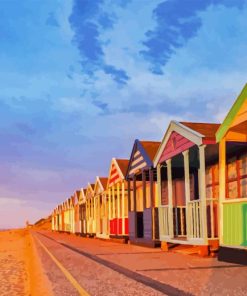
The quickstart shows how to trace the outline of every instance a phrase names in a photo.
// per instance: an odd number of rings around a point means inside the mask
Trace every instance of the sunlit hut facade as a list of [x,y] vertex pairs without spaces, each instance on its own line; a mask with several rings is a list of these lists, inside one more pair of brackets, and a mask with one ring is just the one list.
[[143,141],[135,140],[132,151],[126,176],[128,182],[129,210],[129,239],[131,243],[145,245],[152,247],[158,246],[160,245],[159,236],[158,205],[157,188],[157,177],[156,170],[153,166],[153,161],[161,142]]
[[59,231],[61,227],[62,222],[61,219],[61,205],[58,205],[55,210],[55,216],[56,214],[54,229],[55,231]]
[[180,122],[172,121],[167,130],[154,160],[154,165],[157,169],[159,192],[159,221],[160,237],[163,249],[168,249],[168,243],[175,244],[193,245],[198,247],[191,248],[191,253],[198,253],[201,255],[206,255],[211,251],[215,251],[218,247],[218,198],[219,194],[218,177],[218,144],[216,144],[215,134],[220,124]]
[[66,232],[70,232],[71,228],[70,213],[70,202],[68,198],[64,203],[64,231]]
[[86,225],[87,225],[86,222],[86,189],[82,189],[80,190],[79,203],[79,212],[80,230],[80,234],[83,236],[85,236],[87,232]]
[[107,192],[107,182],[108,178],[104,177],[96,177],[96,179],[94,191],[94,204],[95,206],[94,210],[94,214],[96,218],[96,237],[103,238],[109,238],[109,224],[108,213]]
[[127,170],[129,161],[126,159],[119,159],[113,158],[111,162],[108,178],[107,188],[108,194],[109,222],[110,234],[109,232],[111,238],[123,239],[126,241],[128,237],[128,202],[127,181],[125,181],[125,177]]
[[219,144],[220,194],[220,243],[221,247],[219,253],[219,259],[231,262],[242,263],[247,264],[247,86],[246,84],[241,93],[233,105],[225,119],[217,132],[216,137]]
[[74,209],[75,203],[75,199],[74,195],[72,195],[69,200],[69,213],[70,233],[75,233],[75,207]]
[[96,226],[95,215],[95,211],[94,206],[95,208],[94,201],[94,188],[95,184],[88,184],[86,192],[86,209],[87,231],[87,235],[92,236],[94,236],[96,233]]
[[64,230],[65,232],[65,220],[64,216],[65,208],[65,202],[63,202],[59,207],[59,231],[63,232]]
[[81,192],[80,190],[76,190],[73,196],[74,198],[74,233],[78,235],[79,235],[81,231],[79,215],[79,201]]
[[57,231],[58,229],[58,224],[57,226],[58,222],[58,205],[53,211],[51,217],[52,215],[52,231]]

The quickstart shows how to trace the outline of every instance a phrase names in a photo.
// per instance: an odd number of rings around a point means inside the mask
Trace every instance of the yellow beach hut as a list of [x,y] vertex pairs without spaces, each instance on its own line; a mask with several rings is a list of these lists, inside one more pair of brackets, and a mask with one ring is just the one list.
[[247,264],[247,84],[242,91],[231,108],[216,134],[216,138],[219,145],[219,166],[220,176],[219,180],[220,222],[220,241],[219,260],[243,264]]

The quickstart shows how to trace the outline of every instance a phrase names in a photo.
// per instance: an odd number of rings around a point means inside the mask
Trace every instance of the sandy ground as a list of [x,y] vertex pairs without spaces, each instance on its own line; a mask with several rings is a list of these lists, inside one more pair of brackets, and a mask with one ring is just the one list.
[[0,231],[0,296],[14,296],[31,295],[35,296],[44,295],[48,296],[53,295],[50,283],[42,269],[41,263],[39,258],[37,255],[37,251],[33,239],[30,235],[28,230],[24,229],[18,229],[20,230]]

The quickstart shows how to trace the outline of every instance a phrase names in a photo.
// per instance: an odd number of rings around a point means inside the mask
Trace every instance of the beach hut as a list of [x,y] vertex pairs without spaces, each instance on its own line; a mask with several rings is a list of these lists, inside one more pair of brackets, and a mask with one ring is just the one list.
[[75,233],[75,198],[73,194],[69,199],[69,219],[70,229],[70,233]]
[[65,231],[65,223],[64,216],[65,206],[65,202],[63,202],[63,203],[59,205],[59,222],[58,231],[63,232]]
[[156,155],[154,161],[154,166],[157,167],[159,214],[159,231],[163,249],[168,249],[169,244],[181,244],[198,247],[191,248],[191,252],[197,252],[203,256],[208,254],[209,251],[215,251],[218,246],[218,146],[216,142],[215,134],[220,124],[183,122],[171,121]]
[[74,230],[75,234],[79,235],[81,232],[81,228],[79,216],[79,201],[81,193],[81,191],[80,190],[76,190],[73,196],[74,198]]
[[127,181],[125,181],[125,177],[127,170],[129,161],[126,159],[119,159],[113,158],[111,162],[109,172],[107,185],[108,197],[108,209],[110,233],[110,238],[122,239],[127,242],[128,236],[128,204],[128,200]]
[[68,233],[69,232],[71,231],[71,227],[70,214],[70,204],[69,206],[70,202],[68,198],[64,203],[64,231]]
[[153,160],[161,143],[152,141],[143,141],[135,140],[130,157],[126,178],[129,183],[128,189],[129,203],[129,211],[128,215],[129,223],[129,237],[130,243],[144,245],[152,247],[160,246],[159,235],[158,207],[157,186],[157,179],[156,168],[153,167]]
[[55,210],[55,217],[56,215],[55,221],[55,225],[54,229],[55,231],[59,231],[59,230],[61,223],[61,213],[60,215],[61,209],[61,205],[58,205]]
[[95,184],[88,184],[86,191],[86,217],[87,223],[86,221],[87,227],[87,235],[91,237],[94,236],[95,236],[96,230],[95,212],[94,193],[94,188]]
[[216,138],[219,145],[219,166],[220,176],[219,181],[220,219],[220,242],[219,259],[231,262],[247,264],[247,86],[246,84],[221,125],[216,134]]
[[86,189],[82,189],[80,190],[79,201],[79,213],[80,231],[80,235],[85,236],[86,236],[87,231],[86,216]]
[[51,227],[52,231],[56,231],[57,216],[57,206],[52,212],[51,216],[52,218],[52,222]]
[[109,221],[108,216],[107,189],[107,184],[108,178],[104,177],[96,177],[96,179],[94,191],[95,213],[96,221],[96,237],[103,238],[109,238]]

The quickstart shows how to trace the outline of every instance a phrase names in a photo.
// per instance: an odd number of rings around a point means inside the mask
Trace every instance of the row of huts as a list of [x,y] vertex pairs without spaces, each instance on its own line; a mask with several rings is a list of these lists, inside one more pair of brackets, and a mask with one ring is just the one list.
[[220,258],[230,261],[239,258],[239,254],[243,254],[246,260],[247,234],[247,84],[230,110],[222,124],[171,121],[161,142],[135,140],[129,159],[112,159],[107,177],[96,177],[94,184],[89,184],[84,188],[77,191],[69,198],[55,208],[52,214],[52,230],[73,233],[107,239],[111,238],[125,240],[131,243],[155,247],[161,244],[163,249],[175,244],[197,246],[201,254],[207,254],[221,246]]

